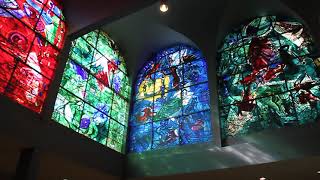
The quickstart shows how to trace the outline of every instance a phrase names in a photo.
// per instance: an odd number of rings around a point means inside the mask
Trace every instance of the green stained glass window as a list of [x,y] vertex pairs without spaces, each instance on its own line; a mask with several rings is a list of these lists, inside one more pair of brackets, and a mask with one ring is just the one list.
[[115,150],[120,152],[123,151],[125,143],[125,139],[122,137],[126,137],[126,127],[121,124],[113,120],[111,120],[110,123],[110,128],[109,132],[107,146]]
[[67,91],[61,88],[59,91],[55,105],[53,114],[52,118],[59,123],[63,125],[76,131],[78,131],[78,128],[80,124],[81,113],[83,109],[84,104],[83,101],[74,95]]
[[320,103],[319,78],[317,66],[318,61],[311,56],[313,47],[312,39],[304,26],[300,23],[294,20],[272,16],[265,16],[253,20],[243,25],[226,36],[218,54],[220,58],[218,70],[219,84],[220,118],[223,138],[238,136],[260,131],[265,129],[274,128],[280,128],[288,126],[295,126],[317,121],[320,115]]
[[106,33],[99,30],[96,30],[76,39],[72,42],[72,46],[62,79],[59,92],[56,101],[52,118],[59,123],[95,141],[119,152],[124,153],[126,140],[130,95],[131,91],[130,82],[126,70],[123,57],[120,56],[118,49],[114,42]]
[[86,67],[90,64],[94,55],[94,48],[82,38],[75,39],[77,40],[72,41],[72,48],[70,52],[69,58],[78,63]]
[[115,96],[113,99],[111,114],[111,117],[119,122],[123,124],[127,124],[128,118],[128,110],[129,106],[126,100],[125,100],[119,96]]

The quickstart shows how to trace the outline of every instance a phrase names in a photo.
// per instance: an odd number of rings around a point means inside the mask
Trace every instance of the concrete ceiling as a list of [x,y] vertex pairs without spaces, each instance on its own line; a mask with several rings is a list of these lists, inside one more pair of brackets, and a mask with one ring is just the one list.
[[214,59],[217,47],[225,35],[242,22],[255,17],[265,15],[280,15],[294,17],[302,21],[299,15],[293,11],[285,4],[279,0],[247,0],[237,1],[231,0],[223,1],[201,0],[201,3],[190,0],[170,0],[169,3],[170,8],[168,12],[164,14],[159,11],[159,2],[152,5],[118,20],[112,21],[104,25],[103,29],[110,34],[113,39],[118,43],[127,62],[129,71],[134,76],[151,54],[159,50],[179,42],[193,45],[200,48],[209,61]]
[[114,18],[122,16],[123,14],[127,14],[135,11],[144,6],[149,4],[156,0],[89,0],[91,1],[85,0],[67,0],[62,2],[64,7],[65,16],[67,17],[67,21],[69,29],[69,34],[74,33],[90,25],[98,23],[105,20],[109,18]]
[[[137,71],[150,56],[151,54],[156,52],[159,50],[178,43],[183,43],[198,47],[201,49],[206,46],[209,45],[212,38],[212,34],[215,34],[217,25],[213,22],[217,21],[216,11],[223,8],[225,4],[223,1],[215,2],[217,1],[204,0],[200,1],[203,3],[196,3],[191,0],[170,0],[170,9],[165,15],[159,11],[159,3],[156,3],[144,9],[119,20],[105,25],[104,30],[110,34],[120,46],[127,62],[129,71],[134,76]],[[203,6],[203,4],[207,4],[207,6]]]

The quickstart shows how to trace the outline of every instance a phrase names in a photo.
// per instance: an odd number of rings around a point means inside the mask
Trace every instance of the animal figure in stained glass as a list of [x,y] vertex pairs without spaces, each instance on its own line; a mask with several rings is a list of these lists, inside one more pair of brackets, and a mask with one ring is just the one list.
[[294,21],[273,16],[267,16],[252,20],[251,22],[242,26],[227,36],[219,52],[220,57],[218,71],[219,82],[220,116],[222,127],[222,132],[223,138],[247,134],[269,128],[277,128],[286,126],[299,125],[316,121],[318,118],[320,104],[319,99],[319,75],[313,59],[308,56],[312,53],[312,40],[308,33],[302,24]]
[[153,149],[159,149],[173,147],[186,144],[202,143],[212,141],[212,136],[211,121],[210,116],[209,93],[206,62],[200,51],[188,46],[180,45],[162,51],[156,54],[151,61],[148,61],[138,74],[135,89],[135,102],[133,108],[133,112],[129,124],[131,128],[130,135],[130,152],[141,152]]

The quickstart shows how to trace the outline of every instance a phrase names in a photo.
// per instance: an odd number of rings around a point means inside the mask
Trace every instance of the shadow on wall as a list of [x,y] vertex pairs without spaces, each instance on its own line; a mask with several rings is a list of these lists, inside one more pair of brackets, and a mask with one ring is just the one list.
[[269,130],[254,134],[242,137],[241,141],[247,143],[242,143],[226,147],[218,147],[213,144],[201,144],[161,150],[147,152],[139,154],[128,154],[128,177],[161,176],[197,172],[238,167],[250,165],[254,165],[273,162],[290,159],[302,158],[308,156],[320,155],[320,146],[316,143],[320,133],[320,123],[303,127]]
[[289,179],[292,180],[300,180],[304,179],[313,180],[319,180],[318,168],[313,164],[319,164],[320,158],[318,157],[310,157],[310,158],[291,160],[252,166],[248,166],[237,168],[233,168],[211,171],[201,172],[186,174],[181,174],[169,176],[155,177],[151,177],[131,178],[129,179],[136,180],[160,180],[164,179],[168,180],[185,179],[183,180],[206,179],[229,180],[239,179],[252,180],[256,180],[265,177],[266,179],[279,180]]

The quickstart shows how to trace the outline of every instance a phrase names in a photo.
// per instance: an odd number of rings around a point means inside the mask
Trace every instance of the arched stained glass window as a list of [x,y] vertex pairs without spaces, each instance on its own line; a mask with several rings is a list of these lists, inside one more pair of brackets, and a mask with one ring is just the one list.
[[103,31],[96,30],[76,39],[72,42],[72,46],[61,83],[52,118],[59,123],[98,142],[111,148],[119,152],[124,152],[125,143],[127,130],[128,112],[131,89],[124,60],[120,54],[118,49],[113,40]]
[[211,141],[212,137],[212,133],[210,117],[210,104],[206,62],[199,50],[186,46],[181,45],[167,49],[156,54],[141,70],[137,78],[135,88],[135,100],[130,122],[130,152],[141,152],[153,149],[158,149],[187,144],[191,144]]
[[47,95],[48,88],[53,78],[57,62],[57,58],[63,46],[66,31],[66,27],[59,2],[56,0],[0,0],[0,93],[6,96],[20,104],[40,114]]
[[239,28],[227,35],[219,53],[220,57],[220,64],[218,69],[220,97],[220,116],[223,137],[234,136],[255,132],[269,128],[275,128],[300,125],[317,120],[320,113],[320,106],[319,75],[313,59],[309,56],[312,50],[312,40],[304,26],[300,23],[293,20],[281,18],[273,16],[268,16],[255,19]]

